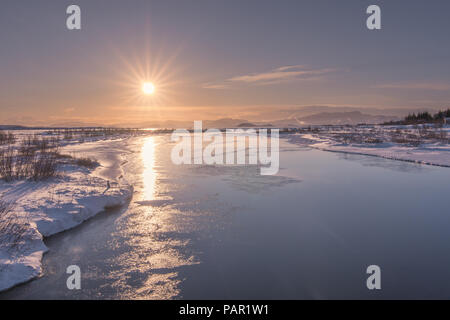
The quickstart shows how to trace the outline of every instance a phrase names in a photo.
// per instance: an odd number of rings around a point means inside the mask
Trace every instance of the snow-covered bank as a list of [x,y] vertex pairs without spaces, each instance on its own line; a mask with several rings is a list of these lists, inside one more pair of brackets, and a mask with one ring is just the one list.
[[347,153],[374,156],[390,159],[445,167],[450,167],[450,145],[445,143],[437,142],[427,143],[423,143],[416,146],[402,144],[391,142],[369,143],[356,143],[337,141],[330,136],[319,134],[297,134],[288,136],[288,140],[293,143],[299,145],[314,148],[325,151]]
[[[76,148],[83,148],[93,154],[95,149],[100,166],[94,170],[84,168],[71,164],[66,164],[61,167],[62,173],[51,179],[39,182],[34,182],[27,180],[10,183],[0,182],[0,197],[3,202],[11,203],[13,207],[11,213],[16,221],[29,225],[24,234],[14,241],[0,243],[0,292],[39,276],[41,272],[41,262],[43,254],[47,251],[43,238],[72,228],[108,208],[126,204],[132,196],[134,188],[124,180],[120,165],[122,160],[119,154],[109,157],[101,154],[100,150],[108,143],[112,145],[122,142],[122,140],[105,141],[91,142],[85,145],[71,146],[71,152],[78,153]],[[63,148],[62,153],[68,151]],[[113,146],[111,152],[115,151]]]

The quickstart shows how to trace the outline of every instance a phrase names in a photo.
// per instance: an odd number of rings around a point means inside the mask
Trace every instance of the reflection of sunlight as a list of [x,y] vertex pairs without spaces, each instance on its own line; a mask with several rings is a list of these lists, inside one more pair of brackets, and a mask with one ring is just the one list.
[[154,137],[148,137],[145,141],[143,146],[142,153],[142,157],[144,170],[143,175],[143,181],[144,187],[143,194],[144,200],[154,200],[155,196],[156,173],[154,169],[155,161],[155,146]]

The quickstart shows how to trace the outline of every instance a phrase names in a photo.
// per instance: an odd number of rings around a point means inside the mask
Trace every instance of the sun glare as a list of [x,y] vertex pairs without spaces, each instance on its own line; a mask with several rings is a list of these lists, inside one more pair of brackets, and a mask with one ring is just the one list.
[[119,104],[145,112],[152,112],[152,117],[159,116],[160,108],[167,105],[177,105],[178,103],[175,98],[178,92],[174,89],[177,84],[181,82],[182,77],[178,73],[180,68],[174,66],[175,55],[170,55],[166,54],[162,51],[156,55],[150,48],[148,43],[140,56],[134,56],[130,54],[123,54],[118,50],[118,57],[120,66],[117,69],[117,77],[113,80],[116,85],[123,88],[116,91]]
[[142,90],[144,94],[149,95],[153,94],[155,90],[155,86],[150,82],[145,82],[142,86]]

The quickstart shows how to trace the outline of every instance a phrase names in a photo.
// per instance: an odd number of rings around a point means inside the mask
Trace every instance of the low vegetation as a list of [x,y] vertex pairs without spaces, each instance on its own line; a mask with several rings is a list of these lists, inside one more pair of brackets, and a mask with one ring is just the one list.
[[60,139],[56,136],[48,137],[42,137],[36,134],[27,136],[17,144],[8,144],[0,147],[0,179],[9,182],[22,179],[30,179],[35,181],[47,179],[58,175],[58,164],[70,162],[69,163],[89,168],[93,168],[97,166],[99,162],[85,157],[81,158],[77,158],[66,155],[62,155],[58,152],[60,143]]
[[0,130],[0,145],[14,144],[16,140],[16,138],[14,134],[10,132],[7,132]]
[[58,137],[66,141],[72,141],[76,140],[80,142],[84,142],[87,139],[91,138],[108,137],[125,134],[128,135],[135,135],[145,133],[144,130],[135,129],[119,128],[66,128],[62,129],[52,129],[47,131],[47,134]]
[[329,138],[336,142],[346,144],[370,144],[374,145],[384,143],[393,143],[410,146],[418,146],[427,143],[433,143],[450,144],[450,137],[446,128],[437,122],[433,124],[418,124],[411,126],[398,127],[378,126],[367,125],[363,126],[324,126],[312,128],[306,128],[298,130],[298,132],[316,134],[320,137]]
[[19,216],[15,213],[11,204],[0,200],[0,249],[4,249],[11,253],[25,243],[24,237],[30,228],[30,224],[26,217]]
[[76,165],[92,169],[93,168],[97,167],[99,165],[97,161],[89,158],[84,157],[82,158],[76,158],[75,157],[74,162]]
[[0,178],[8,182],[19,179],[31,179],[37,181],[55,176],[57,172],[57,162],[56,151],[39,151],[28,148],[15,148],[10,146],[0,151]]

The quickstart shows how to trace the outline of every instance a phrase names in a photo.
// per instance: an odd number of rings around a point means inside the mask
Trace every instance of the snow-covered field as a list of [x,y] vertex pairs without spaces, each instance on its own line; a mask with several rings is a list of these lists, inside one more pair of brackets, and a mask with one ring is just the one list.
[[[22,227],[13,229],[19,234],[3,234],[0,243],[0,291],[5,290],[39,276],[41,272],[41,262],[43,254],[47,251],[43,238],[72,228],[108,208],[123,205],[132,197],[133,187],[124,180],[120,165],[121,161],[121,152],[125,150],[121,144],[127,138],[107,139],[96,138],[86,143],[68,143],[60,149],[59,154],[73,154],[85,156],[94,156],[100,165],[96,168],[87,168],[68,163],[59,165],[58,175],[49,179],[42,181],[20,180],[7,183],[0,181],[0,198],[3,203],[11,204],[10,219],[20,223]],[[120,145],[119,150],[113,147]]]
[[348,127],[334,128],[320,127],[305,133],[300,133],[288,136],[289,141],[296,144],[310,147],[326,151],[368,155],[391,159],[446,167],[450,167],[450,127],[446,126],[439,128],[430,127],[396,126],[370,126],[366,127]]

